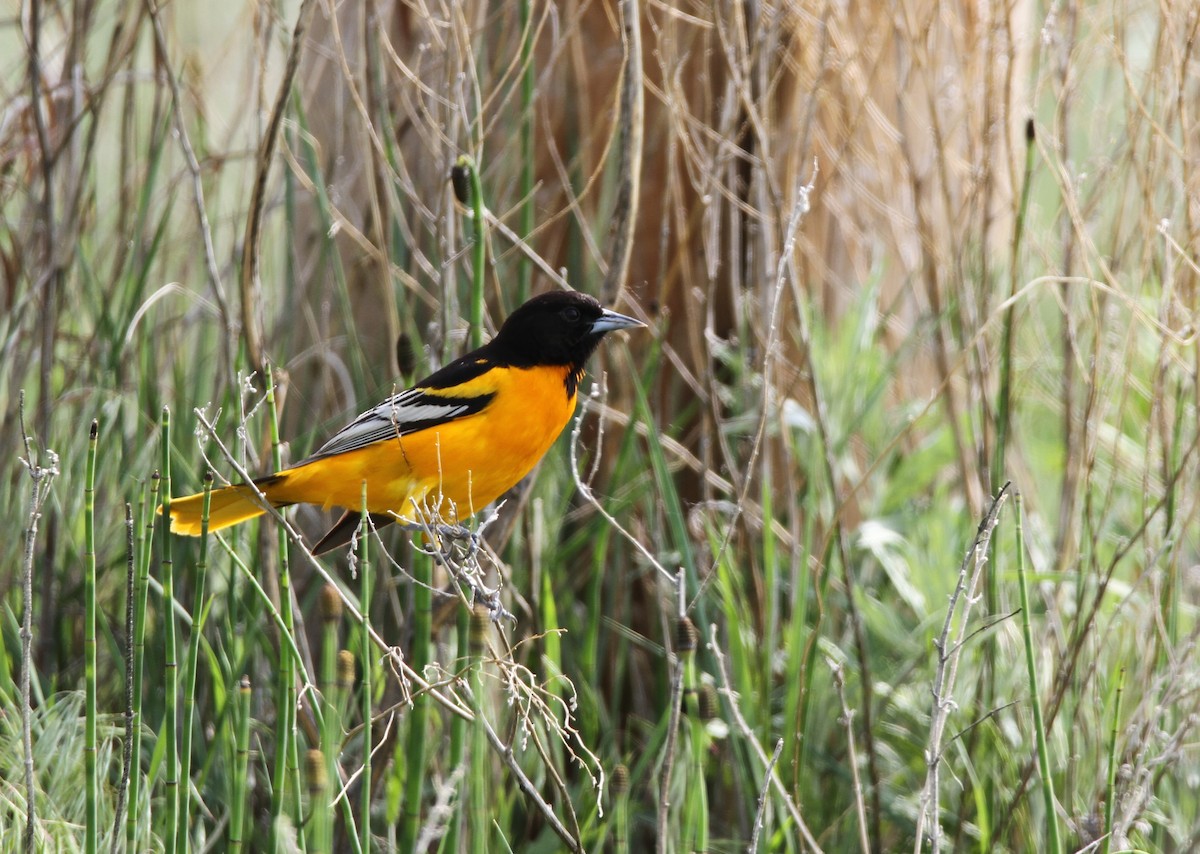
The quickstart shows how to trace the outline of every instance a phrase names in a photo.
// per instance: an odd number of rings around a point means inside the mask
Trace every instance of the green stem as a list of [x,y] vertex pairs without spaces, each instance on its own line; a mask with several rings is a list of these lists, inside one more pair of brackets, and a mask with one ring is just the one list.
[[701,687],[697,673],[696,652],[699,639],[697,629],[689,618],[684,617],[676,624],[676,650],[683,664],[683,710],[686,720],[688,738],[687,761],[681,768],[684,784],[684,796],[680,820],[684,850],[696,852],[706,851],[708,843],[708,811],[705,766],[708,738],[702,716],[700,691]]
[[477,718],[471,731],[472,736],[469,757],[469,773],[464,785],[469,793],[470,807],[467,818],[467,850],[472,854],[487,854],[489,841],[489,824],[490,820],[488,774],[488,743],[483,723],[486,718],[485,707],[485,687],[483,677],[484,655],[491,618],[485,605],[476,605],[471,616],[471,653],[468,665],[468,677],[474,702],[473,710]]
[[[415,850],[421,827],[421,807],[424,788],[428,713],[428,697],[421,692],[413,697],[404,757],[405,767],[405,786],[399,851]],[[422,675],[429,660],[429,648],[431,641],[432,584],[433,558],[418,551],[415,555],[413,567],[413,638],[410,659],[414,670]]]
[[[467,752],[467,720],[458,714],[450,716],[450,746],[449,767],[451,771],[465,767]],[[456,630],[456,650],[460,666],[465,666],[470,661],[471,611],[460,601],[457,607]],[[454,815],[449,819],[447,830],[439,850],[444,854],[456,854],[460,849],[459,841],[465,815],[463,807],[463,797],[456,798]],[[459,791],[464,787],[460,782]]]
[[242,850],[245,808],[247,795],[247,784],[249,751],[251,684],[248,676],[243,675],[239,685],[237,711],[236,760],[232,788],[232,801],[230,808],[229,843],[231,852],[238,852]]
[[615,798],[614,818],[614,848],[615,854],[629,854],[629,769],[623,764],[618,764],[614,770],[612,788]]
[[128,791],[132,765],[133,723],[133,655],[134,619],[136,595],[136,558],[133,510],[130,502],[125,502],[126,548],[126,601],[125,630],[127,641],[124,660],[125,714],[125,734],[121,776],[117,792],[117,804],[115,809],[111,837],[115,845],[120,836],[125,810],[128,805]]
[[[996,444],[994,449],[991,482],[994,489],[1005,481],[1005,457],[1011,418],[1011,383],[1015,314],[1015,305],[1009,305],[1004,315],[1001,351],[1000,378],[996,420]],[[1026,126],[1026,155],[1021,196],[1015,223],[1011,260],[1009,300],[1017,293],[1021,244],[1030,194],[1031,178],[1036,150],[1032,118]],[[995,608],[994,599],[988,604]]]
[[305,851],[309,850],[323,854],[331,854],[332,850],[329,801],[330,782],[326,772],[326,759],[320,749],[309,749],[306,755],[305,771],[308,783],[309,801],[309,821],[306,846],[300,849]]
[[1033,711],[1034,725],[1047,828],[1047,845],[1051,854],[1061,854],[1062,850],[1060,839],[1048,750],[1038,687],[1034,648],[1029,613],[1029,605],[1025,570],[1022,501],[1020,493],[1015,493],[1017,552],[1017,562],[1022,619],[1022,628],[1028,677]]
[[[133,645],[132,733],[131,762],[129,786],[129,798],[126,827],[126,850],[137,851],[137,838],[139,811],[139,793],[141,781],[140,758],[142,720],[141,714],[143,675],[145,655],[145,629],[150,559],[154,527],[154,515],[147,512],[147,503],[142,499],[139,518],[139,532],[138,569],[136,582]],[[151,479],[148,507],[157,507],[161,476],[156,471]]]
[[338,624],[341,618],[342,608],[340,593],[335,585],[327,585],[322,594],[322,613],[324,625],[322,644],[322,698],[324,709],[323,724],[321,732],[321,751],[325,764],[325,778],[327,782],[324,799],[320,803],[310,805],[315,814],[320,813],[323,821],[324,835],[317,838],[316,843],[319,850],[333,850],[333,816],[331,795],[340,788],[339,758],[340,748],[340,724],[337,694]]
[[94,854],[98,849],[97,772],[97,739],[96,720],[97,716],[96,635],[96,566],[94,516],[94,489],[98,434],[98,421],[92,420],[90,428],[84,491],[85,551],[84,555],[85,589],[85,762],[86,786],[85,851]]
[[[302,810],[298,734],[296,728],[297,701],[296,678],[299,662],[291,653],[295,633],[286,530],[280,525],[277,532],[280,567],[279,577],[280,599],[279,610],[286,639],[281,639],[278,695],[279,742],[277,746],[274,781],[273,816],[277,817],[288,808],[295,827],[300,848],[304,849],[303,808]],[[271,435],[273,464],[276,471],[283,469],[277,405],[274,390],[274,377],[271,365],[267,363],[264,367],[268,410]]]
[[688,714],[690,734],[687,791],[686,798],[688,817],[685,827],[686,831],[692,842],[690,850],[694,852],[707,852],[709,843],[709,814],[707,796],[707,781],[709,777],[706,767],[709,740],[704,721],[699,718],[698,710],[692,708]]
[[[767,601],[763,603],[766,610],[766,624],[761,665],[762,685],[770,686],[774,678],[774,652],[778,646],[779,622],[785,596],[775,594],[782,589],[779,579],[779,561],[773,527],[770,523],[763,525],[762,538],[762,547],[764,574],[764,587],[768,594]],[[762,484],[761,488],[762,518],[766,520],[774,520],[772,464],[767,446],[760,456]]]
[[208,532],[212,490],[214,478],[212,472],[207,471],[204,478],[202,507],[200,549],[196,567],[196,591],[194,611],[196,615],[189,640],[185,678],[183,715],[184,727],[182,733],[181,758],[181,778],[183,785],[180,804],[181,814],[181,826],[187,828],[190,823],[190,807],[189,786],[190,782],[193,733],[198,723],[195,719],[195,689],[200,641],[208,610],[205,601],[207,569]]
[[172,547],[170,532],[171,477],[170,472],[170,408],[163,406],[161,418],[161,468],[162,512],[160,518],[162,543],[161,551],[163,614],[165,649],[165,683],[164,688],[166,704],[164,728],[165,750],[165,790],[166,834],[163,849],[169,854],[178,851],[185,835],[180,825],[178,790],[179,786],[178,719],[178,669],[176,639],[176,626]]

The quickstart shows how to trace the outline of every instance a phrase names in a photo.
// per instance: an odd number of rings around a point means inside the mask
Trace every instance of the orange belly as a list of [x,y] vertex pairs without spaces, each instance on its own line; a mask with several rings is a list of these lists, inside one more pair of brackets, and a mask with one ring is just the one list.
[[574,413],[575,397],[566,395],[566,368],[541,368],[492,371],[462,390],[465,396],[491,392],[496,396],[483,411],[442,425],[380,442],[360,449],[317,460],[280,473],[287,476],[269,493],[272,501],[361,509],[364,480],[367,488],[367,509],[374,513],[394,513],[409,521],[437,514],[448,523],[465,519],[499,497],[529,473],[558,437]]

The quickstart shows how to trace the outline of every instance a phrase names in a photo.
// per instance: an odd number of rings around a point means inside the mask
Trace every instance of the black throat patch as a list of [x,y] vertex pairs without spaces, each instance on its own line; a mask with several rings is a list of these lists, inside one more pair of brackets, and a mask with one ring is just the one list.
[[564,380],[564,384],[568,399],[576,397],[578,387],[584,376],[585,370],[583,366],[571,366],[568,371]]

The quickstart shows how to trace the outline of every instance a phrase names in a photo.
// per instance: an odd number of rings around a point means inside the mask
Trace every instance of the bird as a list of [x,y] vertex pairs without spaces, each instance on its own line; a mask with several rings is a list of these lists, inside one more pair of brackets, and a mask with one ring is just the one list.
[[[322,554],[350,542],[360,525],[364,504],[375,526],[397,521],[414,526],[425,519],[452,526],[474,515],[512,488],[537,465],[573,416],[586,362],[608,332],[646,326],[641,321],[603,307],[595,298],[577,291],[557,290],[535,296],[511,312],[492,340],[359,415],[306,459],[277,473],[211,491],[208,531],[214,532],[264,514],[267,504],[277,508],[298,504],[345,508],[343,516],[311,551]],[[168,508],[173,533],[198,537],[202,532],[203,492],[172,500]]]

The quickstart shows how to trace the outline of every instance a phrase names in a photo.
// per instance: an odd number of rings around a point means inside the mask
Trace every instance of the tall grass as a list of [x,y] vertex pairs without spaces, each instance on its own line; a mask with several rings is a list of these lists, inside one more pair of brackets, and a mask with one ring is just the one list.
[[[1195,4],[1044,5],[846,4],[302,4],[220,8],[32,0],[0,28],[0,432],[14,453],[0,512],[16,535],[0,543],[0,851],[118,847],[340,850],[1042,850],[1188,850],[1198,844],[1195,566],[1200,562],[1200,225]],[[529,481],[471,524],[480,542],[363,526],[356,551],[314,559],[306,548],[331,520],[320,508],[299,507],[200,541],[170,537],[155,508],[169,497],[288,465],[360,410],[485,338],[525,294],[565,282],[647,320],[652,329],[608,341],[591,366],[577,421]],[[455,205],[450,168],[470,156],[470,214]],[[1024,500],[1019,540],[1014,506],[996,500],[1007,481]],[[93,471],[83,426],[98,421]]]

